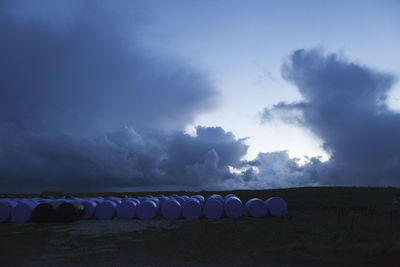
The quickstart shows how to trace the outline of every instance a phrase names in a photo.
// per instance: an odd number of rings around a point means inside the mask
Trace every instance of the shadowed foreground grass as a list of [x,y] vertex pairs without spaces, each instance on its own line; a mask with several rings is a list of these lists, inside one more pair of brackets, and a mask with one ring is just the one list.
[[[303,188],[255,191],[233,191],[244,201],[256,196],[265,199],[271,196],[281,196],[287,200],[289,212],[285,217],[277,218],[269,217],[258,219],[245,216],[238,219],[229,219],[188,221],[182,220],[170,221],[159,218],[149,221],[130,220],[88,221],[81,221],[68,224],[0,224],[0,266],[40,266],[44,265],[55,266],[63,265],[74,266],[84,265],[119,266],[129,265],[144,266],[212,266],[216,265],[233,266],[394,266],[400,266],[400,214],[394,201],[400,194],[400,189],[390,188],[322,187],[324,188]],[[153,195],[174,193],[183,194],[193,194],[186,192],[152,192]],[[206,196],[216,192],[199,192]],[[231,192],[218,192],[224,195]],[[139,193],[145,195],[150,193]]]

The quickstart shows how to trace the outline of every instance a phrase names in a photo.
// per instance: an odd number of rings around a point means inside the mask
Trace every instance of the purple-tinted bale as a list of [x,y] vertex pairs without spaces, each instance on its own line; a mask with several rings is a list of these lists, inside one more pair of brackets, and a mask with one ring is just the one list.
[[84,208],[84,214],[82,218],[84,219],[88,219],[93,218],[95,209],[97,205],[96,201],[95,200],[85,199],[87,200],[82,200],[80,201]]
[[182,207],[178,201],[172,198],[166,201],[165,201],[161,207],[163,217],[167,219],[176,219],[180,217],[181,216],[182,208]]
[[96,206],[105,200],[103,199],[93,199],[94,202],[96,202]]
[[37,204],[38,203],[34,201],[24,200],[17,200],[18,204],[14,207],[12,208],[11,213],[11,222],[20,223],[25,223],[31,220],[32,215],[33,211]]
[[208,199],[212,198],[216,199],[221,203],[223,204],[224,200],[224,199],[221,195],[217,194],[215,194],[211,195]]
[[158,197],[160,205],[161,208],[163,204],[168,200],[169,200],[169,197],[163,196],[159,196],[161,197]]
[[224,203],[224,211],[227,217],[233,218],[237,218],[243,215],[243,205],[241,201],[238,197],[234,196],[230,196],[232,197],[227,198]]
[[151,200],[147,200],[142,202],[137,206],[136,211],[136,215],[139,219],[143,220],[147,220],[152,219],[157,215],[158,208],[157,203]]
[[227,194],[224,198],[224,202],[225,201],[231,197],[236,196],[235,194],[229,193],[231,194]]
[[160,205],[160,201],[157,197],[153,197],[148,200],[154,201],[157,205]]
[[195,198],[199,200],[201,205],[202,206],[203,206],[205,201],[204,197],[201,195],[193,195],[192,198]]
[[136,210],[136,202],[128,199],[123,201],[118,205],[116,210],[118,218],[123,219],[130,219],[134,218]]
[[128,199],[130,200],[134,202],[135,202],[136,206],[137,206],[141,203],[138,199],[134,198],[130,198],[132,199]]
[[122,200],[120,198],[112,197],[108,197],[104,200],[107,200],[115,202],[116,205],[119,205],[120,204]]
[[203,207],[204,216],[209,219],[217,219],[222,217],[223,213],[223,203],[216,197],[210,197],[205,203]]
[[0,222],[4,222],[9,220],[10,218],[12,208],[16,206],[18,203],[18,202],[8,199],[1,199],[0,202]]
[[141,202],[147,201],[148,199],[148,197],[145,197],[141,196],[143,197],[138,197],[138,200]]
[[186,201],[184,197],[180,196],[176,196],[178,197],[175,197],[175,201],[176,199],[181,205],[182,207],[185,201]]
[[156,203],[157,207],[157,214],[155,215],[161,215],[161,203],[158,197],[153,197],[148,200],[150,200]]
[[268,211],[267,208],[267,206],[265,202],[258,198],[254,198],[249,200],[248,200],[245,206],[246,206],[246,209],[251,216],[254,217],[258,217],[258,218],[266,216]]
[[194,220],[200,218],[202,211],[200,201],[195,198],[191,198],[187,200],[186,200],[183,205],[182,208],[182,214],[185,219]]
[[105,200],[97,204],[97,205],[95,209],[95,216],[97,219],[104,220],[113,218],[115,214],[115,212],[117,205],[114,201],[109,200]]
[[267,206],[268,210],[268,212],[271,216],[275,216],[276,217],[281,216],[286,213],[287,207],[286,202],[280,197],[270,197],[272,198],[268,198],[265,202]]

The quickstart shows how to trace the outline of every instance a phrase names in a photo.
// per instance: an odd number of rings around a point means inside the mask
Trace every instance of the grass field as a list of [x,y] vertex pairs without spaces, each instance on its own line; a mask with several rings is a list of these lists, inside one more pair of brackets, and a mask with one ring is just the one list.
[[[0,224],[0,266],[75,266],[86,265],[109,266],[213,266],[217,265],[228,266],[400,266],[400,205],[395,201],[400,195],[399,188],[321,187],[271,190],[233,191],[243,201],[255,197],[266,199],[271,196],[282,196],[288,203],[288,214],[281,218],[266,217],[259,219],[244,216],[238,219],[229,219],[188,221],[180,220],[170,221],[160,218],[149,221],[130,220],[80,221],[69,224]],[[136,195],[179,194],[195,194],[191,192],[149,192]],[[205,192],[199,192],[206,196],[213,193],[227,194],[232,192]]]

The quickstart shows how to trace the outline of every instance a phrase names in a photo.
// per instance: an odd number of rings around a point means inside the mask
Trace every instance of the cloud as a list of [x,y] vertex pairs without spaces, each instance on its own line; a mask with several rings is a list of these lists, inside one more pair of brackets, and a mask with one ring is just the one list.
[[[301,94],[303,101],[294,103],[288,103],[282,102],[265,110],[263,120],[269,120],[275,118],[282,119],[288,123],[299,125],[309,129],[323,140],[323,147],[331,156],[330,160],[323,165],[330,171],[322,173],[316,168],[315,173],[319,174],[317,184],[372,185],[387,185],[400,186],[400,143],[397,139],[400,135],[400,114],[390,110],[386,103],[387,95],[396,80],[393,75],[377,71],[362,65],[350,62],[341,56],[336,54],[324,55],[321,50],[316,49],[306,50],[302,49],[294,52],[287,63],[283,65],[282,72],[283,78],[296,86]],[[312,164],[303,168],[309,168]]]
[[145,27],[137,11],[141,6],[138,1],[124,1],[117,5],[107,1],[62,1],[56,4],[52,1],[40,1],[34,5],[24,1],[22,6],[13,1],[4,1],[0,10],[0,34],[5,37],[0,44],[1,91],[0,96],[0,120],[26,132],[64,134],[85,136],[112,131],[124,125],[133,126],[137,129],[175,130],[182,129],[189,123],[193,122],[195,116],[215,107],[218,94],[208,77],[194,67],[187,64],[178,58],[163,56],[161,51],[148,51],[140,40],[141,29]]
[[198,127],[196,137],[181,132],[141,134],[130,127],[126,127],[106,135],[74,140],[67,136],[27,135],[17,137],[10,135],[3,136],[1,146],[4,152],[0,153],[0,171],[3,177],[0,181],[0,187],[5,191],[17,192],[26,191],[60,190],[65,191],[97,191],[102,190],[133,189],[144,187],[158,189],[167,187],[194,188],[225,188],[229,186],[246,187],[247,182],[242,175],[230,173],[228,166],[240,167],[242,163],[241,158],[246,154],[248,146],[228,132],[220,128]]
[[171,140],[167,147],[168,160],[164,162],[163,168],[171,177],[175,177],[175,184],[184,185],[188,183],[200,185],[203,184],[212,185],[217,182],[225,184],[225,187],[229,187],[229,183],[233,180],[237,181],[236,187],[244,186],[241,179],[229,171],[229,166],[236,167],[240,167],[244,162],[241,160],[247,152],[248,148],[243,139],[236,139],[234,135],[230,132],[225,132],[221,127],[197,127],[196,133],[196,137],[180,133],[176,134]]
[[210,188],[246,184],[242,176],[229,172],[229,166],[241,167],[247,163],[241,160],[248,148],[243,139],[238,139],[231,133],[219,128],[198,127],[196,136],[185,134],[183,129],[199,114],[210,110],[217,104],[218,92],[209,79],[203,72],[175,57],[163,55],[163,51],[149,51],[141,40],[142,29],[151,19],[147,14],[147,6],[138,1],[120,1],[116,4],[108,1],[49,1],[44,0],[33,3],[29,1],[3,1],[0,5],[0,35],[5,37],[0,43],[0,189],[5,192],[21,192],[50,190],[67,191],[132,190],[141,187],[159,189],[175,186]]
[[121,1],[117,4],[109,1],[40,1],[4,1],[0,2],[0,35],[5,36],[0,43],[0,190],[11,192],[54,190],[67,191],[134,190],[145,187],[152,190],[178,187],[186,189],[259,188],[310,185],[399,185],[400,165],[400,115],[390,110],[386,104],[387,95],[396,77],[349,61],[337,54],[324,55],[319,49],[294,51],[282,69],[282,76],[298,88],[304,100],[294,103],[281,102],[264,110],[263,121],[275,118],[307,128],[324,141],[323,147],[332,156],[326,163],[312,157],[305,166],[290,157],[286,151],[261,153],[252,161],[243,160],[248,148],[244,141],[219,127],[198,127],[195,136],[184,134],[185,126],[193,122],[196,116],[214,108],[218,102],[218,91],[205,73],[181,59],[148,49],[142,39],[147,24],[151,23],[150,10],[144,1]]

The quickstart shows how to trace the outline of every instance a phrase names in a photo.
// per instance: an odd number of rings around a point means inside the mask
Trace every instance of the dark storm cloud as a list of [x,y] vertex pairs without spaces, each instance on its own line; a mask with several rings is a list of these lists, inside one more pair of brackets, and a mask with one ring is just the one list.
[[[276,117],[280,118],[289,123],[293,123],[306,127],[323,140],[323,148],[331,155],[331,159],[322,165],[316,160],[308,165],[302,167],[308,171],[313,170],[313,175],[309,177],[310,183],[327,184],[366,185],[400,185],[400,114],[391,111],[386,104],[387,95],[395,80],[392,75],[376,71],[365,66],[350,62],[336,54],[324,55],[320,50],[297,50],[292,54],[288,63],[283,66],[282,73],[284,78],[296,86],[305,101],[294,103],[280,103],[265,110],[263,119],[267,120]],[[313,164],[324,169],[313,168]],[[286,170],[293,169],[286,166]]]
[[251,172],[252,176],[247,180],[245,186],[252,188],[256,188],[260,189],[265,188],[279,188],[286,187],[309,186],[320,185],[324,183],[327,179],[331,179],[335,174],[332,170],[329,162],[321,162],[317,157],[310,158],[308,164],[300,164],[299,159],[290,158],[287,151],[273,151],[275,152],[259,153],[255,161],[258,162],[257,167],[257,172],[252,169],[248,169],[248,172]]
[[163,52],[147,50],[140,40],[142,22],[148,18],[140,12],[142,6],[138,2],[126,1],[114,4],[109,1],[34,1],[3,1],[0,5],[0,74],[0,190],[13,192],[53,190],[66,191],[88,191],[121,189],[147,186],[153,189],[161,189],[165,186],[185,186],[216,187],[245,184],[242,173],[232,174],[229,166],[240,168],[248,164],[240,159],[248,152],[243,139],[236,139],[233,134],[220,128],[197,127],[197,136],[184,135],[183,129],[196,115],[213,107],[218,93],[206,76],[196,69],[173,57],[160,56]]
[[148,51],[142,47],[139,39],[141,23],[135,11],[140,6],[135,2],[123,2],[119,6],[107,1],[75,1],[75,6],[62,1],[58,5],[70,7],[65,10],[56,9],[57,14],[64,15],[59,18],[52,14],[53,10],[46,5],[58,7],[51,1],[40,1],[33,5],[23,1],[26,5],[19,5],[6,1],[0,11],[0,33],[3,38],[0,44],[0,68],[1,72],[0,119],[24,131],[79,135],[90,135],[95,133],[111,131],[124,125],[131,125],[138,129],[181,129],[188,123],[192,122],[196,114],[215,106],[216,91],[206,76],[200,72],[175,58],[162,57],[157,51]]
[[237,185],[241,185],[241,179],[230,173],[228,166],[239,168],[244,163],[240,160],[247,152],[248,146],[244,144],[244,140],[237,140],[231,132],[225,132],[221,127],[197,127],[197,133],[196,137],[180,133],[175,135],[167,147],[168,160],[164,162],[163,169],[172,177],[181,178],[175,180],[179,184],[184,184],[188,181],[197,184],[215,184],[215,177],[218,177],[217,181],[226,180],[227,184],[233,180],[237,179]]
[[28,135],[17,138],[7,135],[1,146],[8,153],[1,153],[0,168],[3,177],[0,181],[0,186],[3,190],[12,191],[38,191],[49,190],[84,191],[109,190],[141,187],[145,186],[158,189],[168,186],[175,186],[189,188],[196,186],[200,188],[222,188],[228,185],[245,186],[246,182],[241,175],[231,173],[228,166],[239,167],[241,163],[240,158],[246,154],[248,148],[241,140],[237,140],[232,134],[219,128],[211,128],[197,127],[197,136],[193,136],[179,132],[158,134],[154,132],[150,134],[140,134],[131,128],[126,127],[107,135],[74,140],[66,136]]

